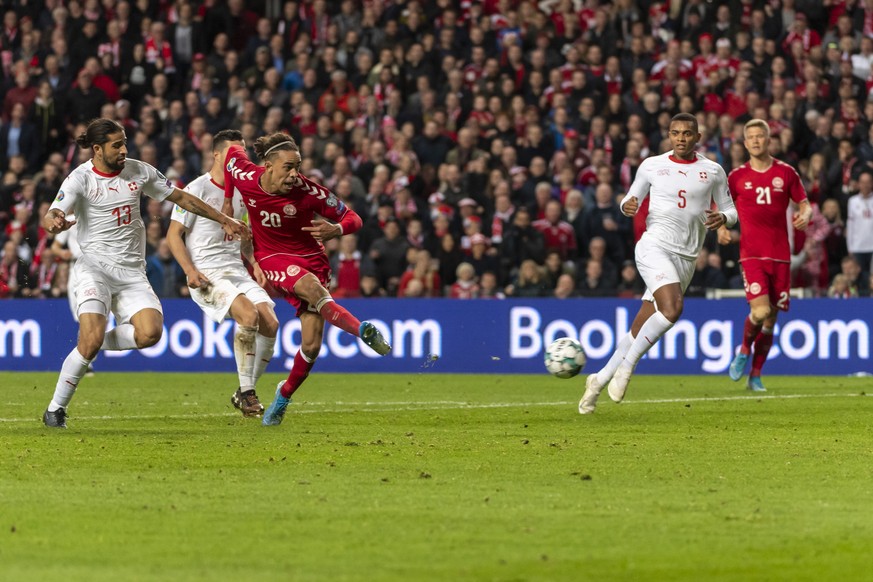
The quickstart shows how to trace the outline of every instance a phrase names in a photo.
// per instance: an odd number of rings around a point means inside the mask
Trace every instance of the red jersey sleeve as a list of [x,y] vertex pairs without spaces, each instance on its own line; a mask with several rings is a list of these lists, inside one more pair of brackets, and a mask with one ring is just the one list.
[[225,198],[232,198],[234,193],[234,188],[240,185],[236,182],[246,179],[251,180],[255,173],[260,166],[250,161],[244,148],[239,145],[232,145],[228,150],[225,159],[224,175],[225,191]]
[[799,203],[807,199],[807,194],[804,188],[801,180],[798,174],[794,168],[790,166],[787,167],[788,181],[788,190],[791,198],[795,203]]
[[735,204],[739,193],[738,180],[738,170],[743,167],[741,166],[732,170],[728,176],[728,182],[729,192]]

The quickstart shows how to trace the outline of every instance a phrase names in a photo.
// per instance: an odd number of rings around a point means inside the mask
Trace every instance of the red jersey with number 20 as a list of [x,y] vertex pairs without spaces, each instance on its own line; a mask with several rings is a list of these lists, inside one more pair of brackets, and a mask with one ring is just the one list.
[[786,262],[790,262],[790,252],[786,212],[790,201],[801,202],[807,198],[799,176],[793,167],[774,158],[772,165],[765,172],[752,169],[749,162],[733,170],[728,177],[728,184],[738,212],[741,227],[740,248],[740,261],[754,258]]
[[224,171],[226,192],[237,188],[247,209],[253,237],[254,255],[258,261],[276,254],[281,254],[305,257],[324,253],[324,246],[309,233],[300,229],[310,226],[313,219],[323,217],[339,223],[351,210],[329,190],[300,175],[296,186],[286,195],[267,193],[260,185],[260,178],[266,169],[249,161],[243,147],[234,144],[228,150]]

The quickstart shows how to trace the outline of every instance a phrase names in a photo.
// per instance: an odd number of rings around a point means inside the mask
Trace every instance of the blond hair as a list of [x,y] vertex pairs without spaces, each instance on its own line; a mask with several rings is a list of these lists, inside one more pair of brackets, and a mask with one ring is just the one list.
[[770,138],[770,130],[769,126],[765,120],[756,118],[757,119],[752,119],[745,124],[743,128],[743,136],[745,137],[748,130],[752,128],[760,128],[765,132],[765,137]]

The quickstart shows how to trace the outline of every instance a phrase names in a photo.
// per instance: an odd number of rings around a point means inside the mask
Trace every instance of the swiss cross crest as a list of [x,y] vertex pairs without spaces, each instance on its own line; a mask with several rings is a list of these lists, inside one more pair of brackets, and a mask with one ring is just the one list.
[[744,183],[744,188],[748,190],[751,190],[753,187],[752,182],[747,181],[747,182]]
[[283,211],[286,216],[292,217],[296,215],[297,211],[296,207],[292,204],[288,204],[283,207]]
[[699,181],[704,183],[708,181],[708,179],[707,172],[703,171],[699,171]]
[[135,193],[138,189],[138,184],[135,182],[128,182],[127,185],[130,191]]

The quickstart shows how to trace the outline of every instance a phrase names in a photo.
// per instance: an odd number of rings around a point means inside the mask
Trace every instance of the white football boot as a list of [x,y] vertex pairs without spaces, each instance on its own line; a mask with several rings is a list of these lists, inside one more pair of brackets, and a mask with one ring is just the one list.
[[619,366],[615,374],[609,383],[607,389],[609,396],[614,402],[619,403],[623,400],[627,388],[632,376],[633,372],[624,366]]
[[592,373],[586,379],[586,389],[579,403],[579,413],[584,415],[593,413],[596,407],[597,400],[604,386],[597,381],[597,373]]

